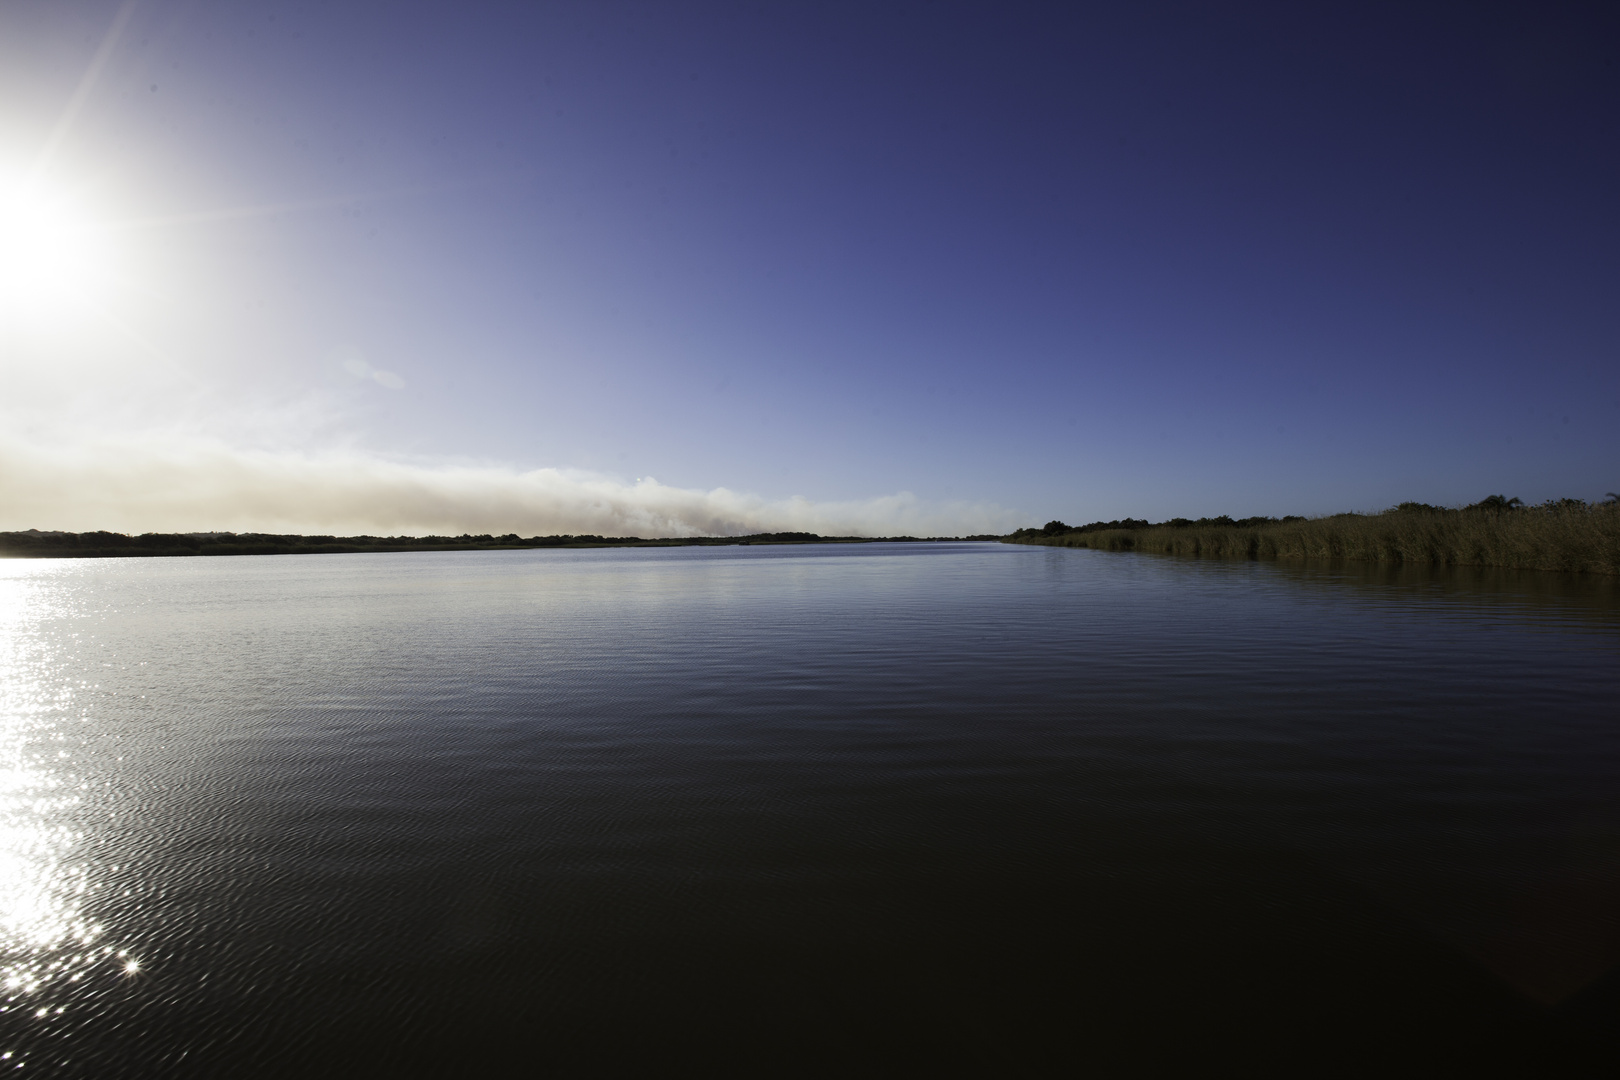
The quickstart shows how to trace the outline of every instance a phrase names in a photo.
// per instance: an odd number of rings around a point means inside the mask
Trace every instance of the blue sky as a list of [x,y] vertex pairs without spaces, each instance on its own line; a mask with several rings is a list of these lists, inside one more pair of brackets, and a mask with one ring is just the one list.
[[[14,206],[55,208],[0,281],[23,299],[0,307],[0,528],[715,533],[804,526],[818,531],[967,533],[1048,520],[1374,510],[1408,498],[1455,505],[1491,494],[1595,499],[1620,488],[1620,61],[1615,29],[1574,8],[1135,5],[767,4],[47,4],[0,5],[0,182]],[[48,298],[32,265],[41,247],[68,251]]]

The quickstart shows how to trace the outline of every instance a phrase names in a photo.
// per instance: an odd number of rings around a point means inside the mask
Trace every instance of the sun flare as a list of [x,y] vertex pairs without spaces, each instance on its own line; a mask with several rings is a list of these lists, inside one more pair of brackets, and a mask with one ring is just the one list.
[[60,324],[63,319],[87,313],[102,296],[110,280],[111,258],[92,219],[71,198],[35,183],[0,184],[0,321],[9,324]]

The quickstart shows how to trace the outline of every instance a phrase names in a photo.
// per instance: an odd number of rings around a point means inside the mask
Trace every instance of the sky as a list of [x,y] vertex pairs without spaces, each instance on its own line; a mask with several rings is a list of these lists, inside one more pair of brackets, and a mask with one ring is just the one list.
[[802,529],[831,534],[967,535],[1048,521],[1376,511],[1405,499],[1457,506],[1489,495],[1600,500],[1620,482],[1620,22],[1600,6],[829,3],[235,4],[0,0],[0,529],[692,535]]

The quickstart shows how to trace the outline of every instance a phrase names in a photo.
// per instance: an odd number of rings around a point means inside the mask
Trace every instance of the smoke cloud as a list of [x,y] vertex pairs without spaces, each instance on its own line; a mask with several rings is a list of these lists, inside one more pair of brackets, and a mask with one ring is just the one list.
[[992,504],[929,503],[906,492],[849,502],[815,502],[799,497],[775,500],[721,488],[705,491],[666,486],[649,477],[631,483],[602,475],[549,468],[521,471],[495,465],[417,464],[349,450],[311,454],[235,448],[220,442],[136,440],[52,446],[0,440],[0,530],[214,531],[355,534],[588,534],[669,537],[803,530],[828,535],[962,535],[1009,531],[1020,515]]

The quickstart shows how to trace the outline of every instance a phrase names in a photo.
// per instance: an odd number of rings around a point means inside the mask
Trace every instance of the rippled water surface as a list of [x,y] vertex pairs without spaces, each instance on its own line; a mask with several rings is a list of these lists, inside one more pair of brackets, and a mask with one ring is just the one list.
[[1301,568],[976,543],[0,562],[0,1054],[32,1075],[339,1072],[603,1074],[691,1068],[746,1075],[1357,1073],[1390,1065],[1448,1071],[1475,1061],[1545,1072],[1614,1071],[1620,893],[1620,613],[1612,583],[1547,575]]

